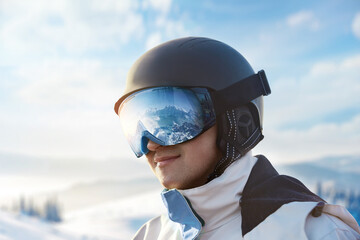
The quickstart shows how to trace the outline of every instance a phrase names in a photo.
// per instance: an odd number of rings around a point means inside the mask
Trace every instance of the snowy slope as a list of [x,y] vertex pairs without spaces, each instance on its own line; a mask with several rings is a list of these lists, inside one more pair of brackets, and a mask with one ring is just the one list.
[[78,236],[59,231],[56,227],[50,224],[44,222],[40,220],[21,215],[6,213],[0,211],[0,240],[78,240],[83,239],[82,236]]
[[86,209],[70,213],[65,216],[65,221],[60,224],[50,224],[38,219],[28,217],[23,215],[0,212],[0,240],[128,240],[134,235],[138,228],[148,220],[160,214],[165,212],[160,196],[159,191],[155,191],[149,193],[136,195],[128,198],[99,205]]
[[130,239],[143,224],[150,219],[162,213],[165,213],[165,209],[160,196],[160,191],[158,190],[152,192],[138,195],[108,203],[102,204],[83,210],[76,211],[65,215],[65,222],[60,225],[59,229],[76,234],[87,234],[91,236],[95,236],[103,240],[125,240]]

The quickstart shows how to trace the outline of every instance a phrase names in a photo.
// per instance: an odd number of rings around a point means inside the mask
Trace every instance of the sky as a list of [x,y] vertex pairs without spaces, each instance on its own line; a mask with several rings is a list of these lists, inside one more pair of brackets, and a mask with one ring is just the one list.
[[68,160],[79,159],[90,159],[94,160],[119,159],[120,164],[135,158],[122,133],[119,120],[113,110],[113,105],[122,94],[127,73],[133,62],[147,50],[165,41],[185,36],[204,36],[223,41],[238,50],[250,63],[255,71],[265,70],[273,93],[265,98],[264,139],[253,152],[264,154],[275,163],[293,162],[335,155],[360,155],[360,2],[356,0],[284,1],[250,1],[226,0],[222,1],[208,0],[201,1],[179,0],[61,0],[48,1],[44,0],[23,1],[19,0],[0,0],[0,153],[37,157],[45,157]]

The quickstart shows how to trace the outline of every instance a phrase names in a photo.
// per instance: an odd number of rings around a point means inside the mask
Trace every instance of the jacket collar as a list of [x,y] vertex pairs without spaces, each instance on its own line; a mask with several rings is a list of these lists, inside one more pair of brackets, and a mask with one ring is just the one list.
[[250,151],[246,155],[236,161],[226,169],[223,174],[204,185],[196,188],[184,190],[180,190],[180,193],[188,199],[191,204],[192,209],[203,219],[205,223],[202,229],[202,232],[210,231],[223,225],[231,220],[241,216],[240,206],[239,203],[243,190],[251,171],[257,160],[258,159],[252,156]]
[[251,231],[255,227],[263,221],[270,215],[276,211],[285,204],[292,202],[326,202],[314,193],[313,193],[304,185],[298,180],[292,177],[284,175],[280,175],[266,158],[261,155],[256,156],[258,160],[251,171],[249,179],[243,191],[243,195],[240,203],[241,205],[241,212],[243,217],[242,226],[242,231],[243,235]]

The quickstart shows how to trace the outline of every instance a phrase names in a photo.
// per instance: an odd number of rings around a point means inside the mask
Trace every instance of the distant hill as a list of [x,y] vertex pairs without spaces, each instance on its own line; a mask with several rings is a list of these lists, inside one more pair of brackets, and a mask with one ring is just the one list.
[[79,235],[97,236],[97,238],[87,238],[90,239],[105,239],[104,236],[113,238],[119,240],[132,239],[132,237],[135,233],[145,222],[154,217],[166,212],[166,209],[161,199],[160,193],[156,190],[147,193],[143,193],[129,197],[116,200],[90,207],[86,209],[71,212],[65,216],[65,221],[59,224],[59,229],[68,232],[75,233]]
[[103,160],[81,159],[68,159],[54,158],[36,157],[21,155],[0,153],[0,175],[7,175],[38,176],[44,176],[74,178],[84,178],[85,180],[90,180],[108,178],[132,178],[140,176],[153,176],[145,161],[144,162],[137,160],[135,155],[133,159],[113,159]]
[[[62,203],[65,211],[69,211],[76,209],[85,208],[94,205],[123,198],[127,198],[136,195],[140,195],[152,191],[158,191],[160,196],[161,189],[163,189],[155,177],[156,176],[148,178],[141,178],[126,180],[101,180],[93,182],[87,183],[82,183],[76,184],[66,190],[52,193],[55,195],[58,197],[60,203]],[[52,195],[49,193],[45,195]]]
[[[6,197],[0,198],[0,206],[8,208],[17,204],[21,196],[25,195],[28,200],[33,200],[35,205],[42,206],[45,201],[50,198],[57,198],[64,211],[88,207],[93,205],[126,197],[156,189],[162,190],[160,185],[146,163],[144,159],[124,159],[95,160],[79,159],[67,160],[52,158],[40,158],[20,155],[0,153],[0,178],[6,183],[7,179],[21,179],[11,183],[11,189],[18,192],[17,196]],[[37,189],[44,184],[44,190],[31,194],[32,188]],[[25,194],[16,188],[23,189],[27,187],[30,193]],[[49,186],[48,181],[55,184]],[[36,178],[36,182],[31,180]]]
[[302,181],[306,184],[315,185],[317,182],[330,183],[339,188],[351,189],[356,190],[360,190],[360,157],[356,156],[341,156],[339,157],[328,157],[310,161],[292,164],[288,164],[280,165],[276,167],[280,174],[284,174],[296,177]]
[[322,158],[316,161],[314,161],[314,164],[320,167],[324,167],[330,169],[346,173],[355,173],[360,174],[360,156],[338,156],[336,157],[328,157]]

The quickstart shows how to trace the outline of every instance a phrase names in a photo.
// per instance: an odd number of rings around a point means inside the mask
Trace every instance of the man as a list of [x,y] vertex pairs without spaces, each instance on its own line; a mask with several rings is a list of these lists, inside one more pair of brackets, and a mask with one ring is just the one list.
[[211,39],[190,37],[172,40],[152,49],[139,58],[132,67],[128,75],[125,92],[115,105],[115,112],[119,115],[127,140],[137,157],[145,155],[152,170],[165,189],[161,194],[169,214],[152,219],[137,232],[134,239],[258,239],[360,239],[360,230],[355,220],[343,207],[326,204],[324,200],[308,190],[302,183],[291,177],[279,175],[264,156],[252,156],[250,150],[262,139],[263,115],[263,96],[270,94],[270,88],[263,70],[256,74],[243,56],[228,45]]

